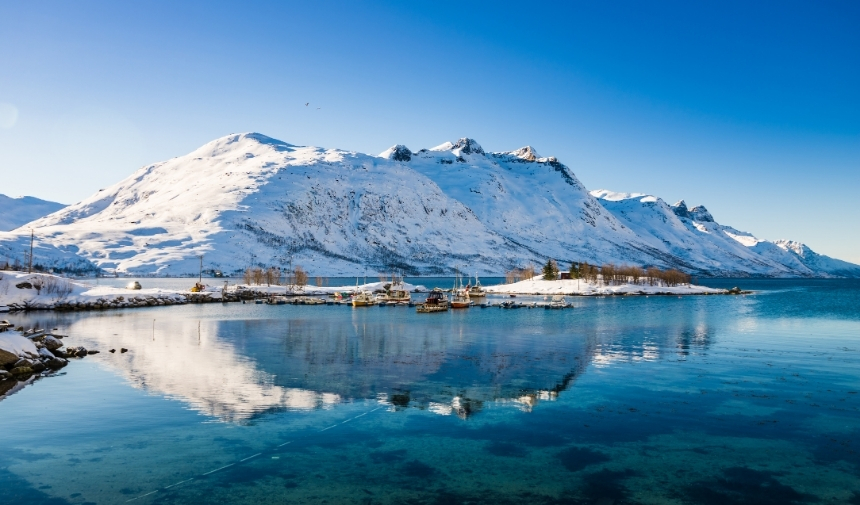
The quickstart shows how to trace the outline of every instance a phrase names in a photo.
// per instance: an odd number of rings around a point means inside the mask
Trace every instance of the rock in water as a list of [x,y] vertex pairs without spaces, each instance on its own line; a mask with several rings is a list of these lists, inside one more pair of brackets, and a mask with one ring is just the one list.
[[53,358],[53,359],[49,361],[45,364],[52,369],[59,369],[67,365],[68,361],[64,359],[60,358]]
[[16,376],[27,375],[32,374],[33,372],[32,368],[24,366],[25,367],[18,367],[14,368],[11,370],[11,374]]
[[46,335],[43,342],[45,347],[52,351],[58,349],[63,346],[63,343],[58,339],[51,335]]

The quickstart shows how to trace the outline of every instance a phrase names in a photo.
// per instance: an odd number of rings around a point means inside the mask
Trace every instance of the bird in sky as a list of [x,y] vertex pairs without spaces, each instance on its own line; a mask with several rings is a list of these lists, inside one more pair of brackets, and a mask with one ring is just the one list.
[[310,105],[309,104],[309,102],[304,105],[306,106]]

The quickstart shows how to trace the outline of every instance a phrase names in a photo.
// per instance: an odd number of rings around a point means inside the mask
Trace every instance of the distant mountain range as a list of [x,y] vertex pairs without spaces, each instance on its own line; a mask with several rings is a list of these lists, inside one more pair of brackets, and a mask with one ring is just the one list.
[[26,224],[32,221],[64,208],[64,204],[43,200],[30,196],[25,196],[14,198],[0,194],[0,231],[10,231]]
[[[570,169],[552,157],[542,157],[530,147],[502,153],[486,153],[476,141],[467,138],[414,152],[399,144],[376,156],[341,150],[295,146],[254,132],[219,138],[184,156],[150,165],[85,200],[27,224],[36,230],[35,261],[47,267],[77,271],[96,270],[142,275],[189,275],[198,273],[200,254],[204,255],[204,269],[233,274],[248,267],[302,265],[313,275],[330,276],[399,271],[409,274],[449,274],[455,270],[500,275],[504,270],[553,258],[563,265],[571,261],[674,267],[702,276],[860,277],[860,266],[820,255],[797,242],[761,240],[748,233],[716,223],[704,206],[689,207],[682,201],[671,206],[655,196],[586,190]],[[29,242],[29,229],[0,233],[0,257],[19,258]]]

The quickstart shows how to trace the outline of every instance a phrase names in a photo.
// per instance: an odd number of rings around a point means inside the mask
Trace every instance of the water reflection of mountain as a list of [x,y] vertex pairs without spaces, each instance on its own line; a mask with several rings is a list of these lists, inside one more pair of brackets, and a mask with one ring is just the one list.
[[701,317],[646,319],[639,311],[631,311],[630,326],[622,325],[624,312],[603,312],[599,309],[581,314],[574,325],[556,317],[526,322],[504,315],[481,319],[475,316],[426,318],[419,322],[404,316],[386,317],[387,309],[330,313],[319,318],[198,320],[176,316],[156,322],[142,312],[118,316],[76,315],[70,332],[81,337],[75,344],[102,349],[126,347],[133,350],[127,354],[104,355],[97,358],[114,369],[136,387],[185,402],[191,408],[226,421],[243,421],[263,412],[284,409],[317,409],[352,399],[382,398],[395,409],[413,407],[466,417],[480,410],[486,402],[510,402],[529,410],[542,400],[551,400],[571,387],[590,365],[601,366],[632,361],[655,360],[670,355],[673,359],[708,350],[712,332]]
[[236,336],[256,347],[263,347],[264,352],[253,352],[259,366],[275,376],[275,383],[285,387],[299,387],[319,391],[328,391],[346,398],[371,398],[383,395],[397,407],[415,406],[432,409],[440,413],[452,412],[464,415],[479,409],[485,401],[517,401],[529,408],[541,398],[553,398],[583,372],[595,345],[591,339],[563,334],[534,337],[527,335],[498,335],[474,325],[444,324],[429,326],[378,321],[355,321],[348,326],[337,322],[300,319],[283,322],[283,326],[272,327],[271,321],[223,321],[218,331]]

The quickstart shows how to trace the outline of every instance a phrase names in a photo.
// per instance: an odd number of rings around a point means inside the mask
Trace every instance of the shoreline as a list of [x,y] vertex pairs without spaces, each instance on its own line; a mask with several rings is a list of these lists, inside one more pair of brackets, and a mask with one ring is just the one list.
[[[42,310],[63,312],[135,308],[210,303],[235,303],[274,297],[296,298],[310,296],[328,297],[338,292],[349,293],[356,291],[382,292],[388,282],[375,282],[353,286],[321,287],[309,285],[297,288],[277,285],[260,285],[204,286],[200,291],[152,288],[134,289],[89,285],[82,282],[49,274],[0,271],[0,312],[21,312]],[[482,287],[488,295],[511,296],[548,296],[557,295],[583,297],[618,296],[652,296],[734,295],[752,293],[737,288],[725,289],[687,284],[674,286],[656,285],[646,283],[607,285],[567,279],[550,281],[535,278],[514,283]],[[413,293],[421,293],[429,291],[425,286],[402,283],[403,289]]]

